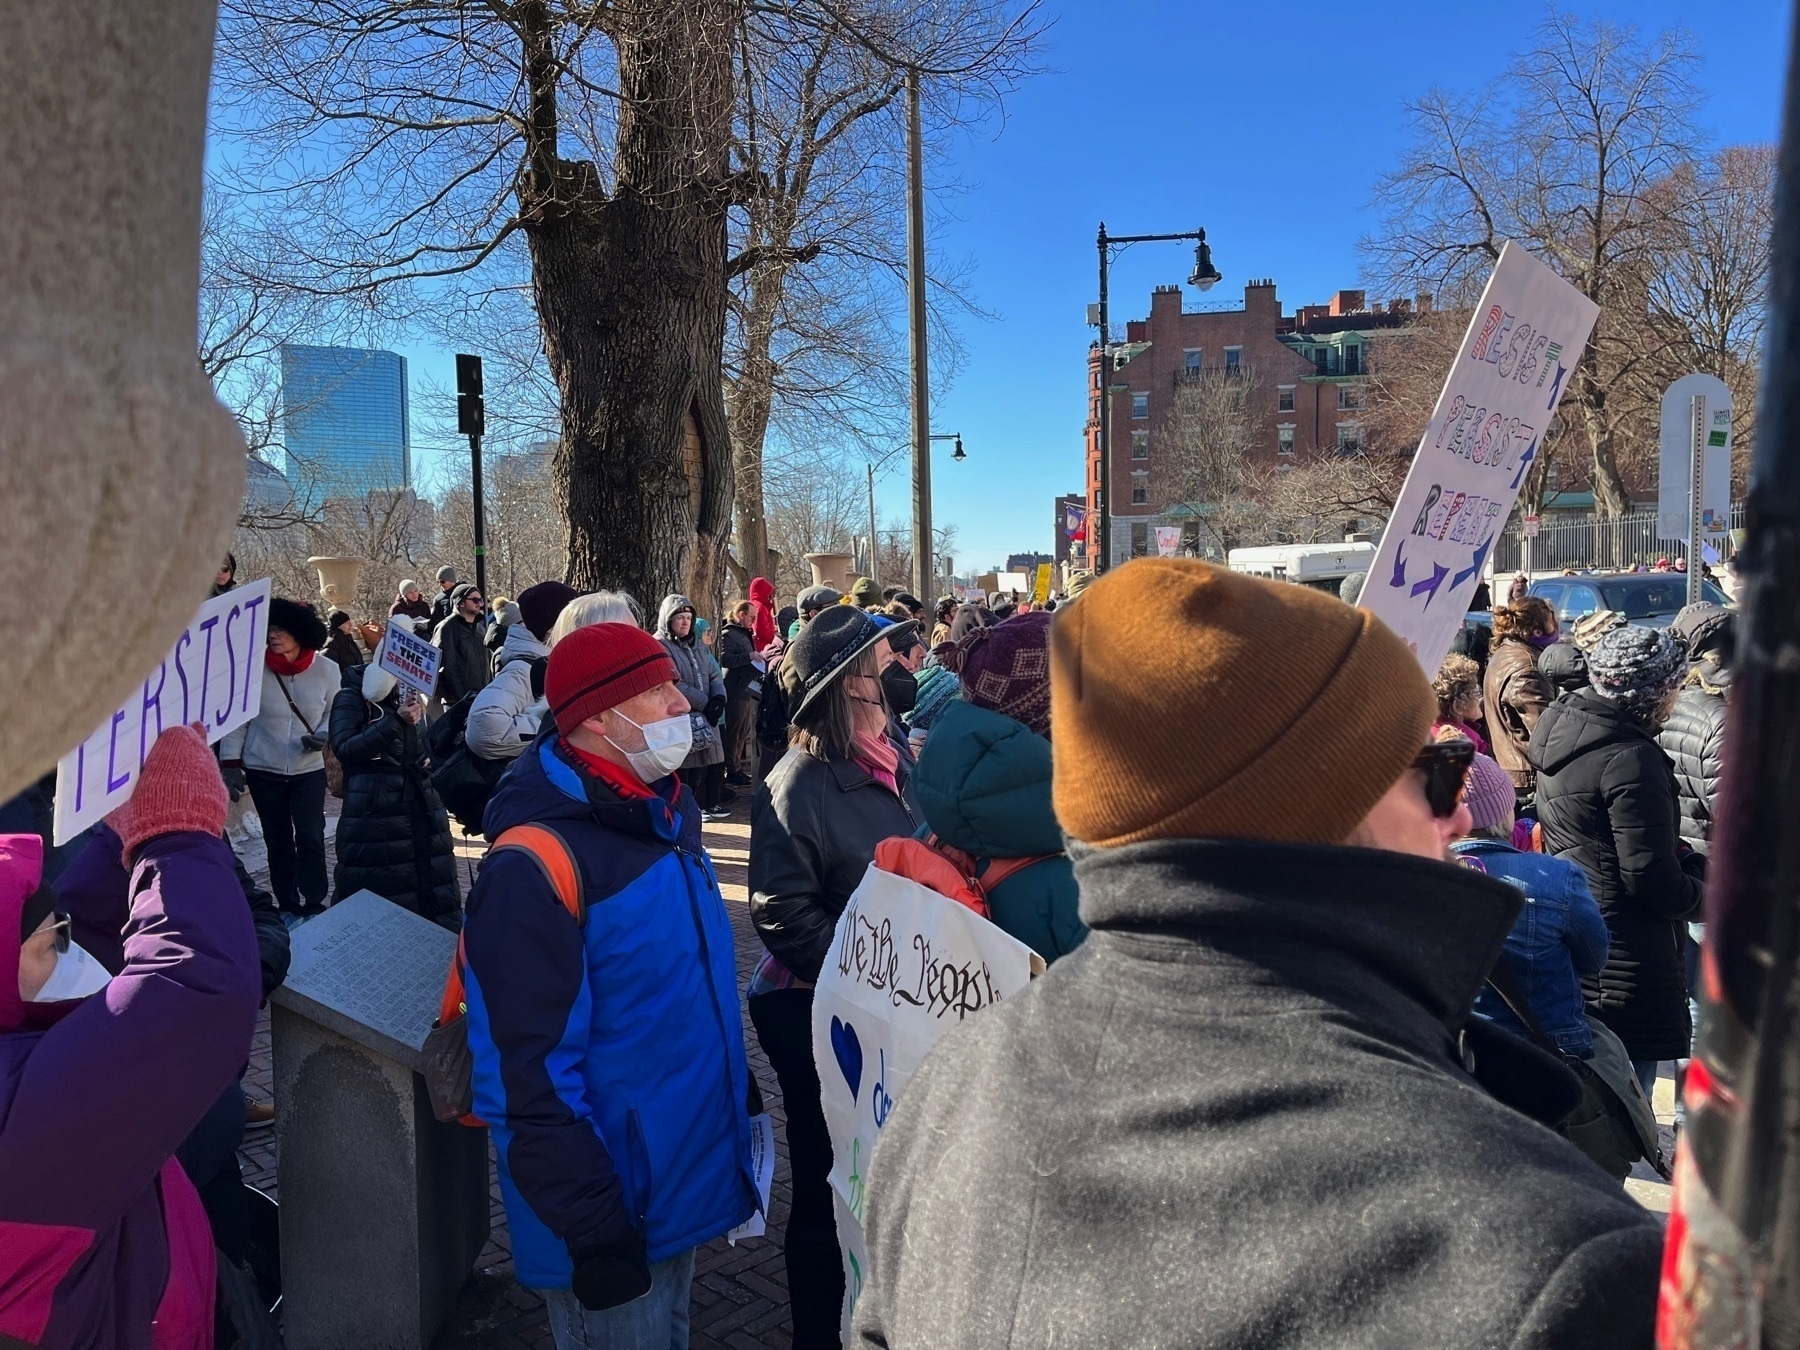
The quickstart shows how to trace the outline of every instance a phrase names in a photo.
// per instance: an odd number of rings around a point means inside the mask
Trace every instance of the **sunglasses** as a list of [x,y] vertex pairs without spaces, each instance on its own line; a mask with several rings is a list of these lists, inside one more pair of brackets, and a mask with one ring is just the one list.
[[53,934],[53,948],[58,955],[67,953],[71,944],[71,919],[69,915],[59,912],[53,912],[52,917],[54,921],[48,929],[40,928],[38,932],[48,932]]
[[1445,819],[1453,815],[1459,802],[1467,775],[1472,765],[1475,752],[1473,744],[1467,740],[1455,739],[1431,744],[1423,748],[1412,762],[1412,767],[1423,773],[1426,800],[1435,817]]

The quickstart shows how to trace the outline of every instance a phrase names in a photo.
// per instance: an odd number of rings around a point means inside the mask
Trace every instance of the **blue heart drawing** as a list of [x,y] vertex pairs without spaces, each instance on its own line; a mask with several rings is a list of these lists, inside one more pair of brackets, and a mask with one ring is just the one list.
[[834,1016],[831,1021],[830,1036],[833,1051],[845,1079],[851,1091],[854,1102],[858,1097],[863,1066],[863,1054],[857,1032],[853,1026]]

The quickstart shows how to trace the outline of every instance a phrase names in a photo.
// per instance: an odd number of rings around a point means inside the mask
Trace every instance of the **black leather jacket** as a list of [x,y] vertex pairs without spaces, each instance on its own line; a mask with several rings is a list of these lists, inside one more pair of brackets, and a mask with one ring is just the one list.
[[759,789],[753,806],[749,869],[750,909],[753,923],[766,948],[799,979],[815,982],[846,903],[865,873],[879,840],[913,834],[923,818],[913,797],[910,768],[904,755],[897,774],[901,792],[897,797],[854,762],[821,760],[797,748],[790,749]]

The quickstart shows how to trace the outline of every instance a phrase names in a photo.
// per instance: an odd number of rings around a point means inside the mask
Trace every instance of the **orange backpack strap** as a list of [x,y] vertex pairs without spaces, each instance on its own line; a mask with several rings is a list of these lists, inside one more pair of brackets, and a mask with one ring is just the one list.
[[984,893],[990,894],[1009,878],[1037,863],[1053,858],[1065,857],[1063,852],[1004,859],[990,859],[985,870],[980,873],[977,879]]
[[585,917],[585,893],[581,872],[566,841],[553,829],[545,825],[527,824],[509,828],[500,834],[489,849],[488,856],[509,849],[521,850],[532,858],[557,897],[579,926],[583,924]]

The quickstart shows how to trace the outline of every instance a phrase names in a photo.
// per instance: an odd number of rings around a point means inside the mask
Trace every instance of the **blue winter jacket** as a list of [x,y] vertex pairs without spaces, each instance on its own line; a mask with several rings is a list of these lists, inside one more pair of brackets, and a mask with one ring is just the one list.
[[714,872],[701,847],[700,818],[691,793],[672,776],[655,784],[656,801],[626,800],[582,768],[551,729],[540,736],[502,777],[485,811],[487,837],[524,822],[550,826],[567,841],[582,872],[586,920],[579,930],[531,856],[511,849],[489,856],[470,895],[464,929],[469,1038],[474,1058],[475,1111],[492,1129],[519,1282],[537,1290],[570,1286],[572,1254],[619,1239],[629,1225],[644,1232],[652,1264],[719,1236],[748,1218],[758,1203],[750,1165],[749,1080],[737,991],[733,933]]
[[[1592,1033],[1587,1023],[1579,976],[1595,974],[1606,965],[1609,943],[1607,927],[1580,866],[1546,854],[1521,852],[1497,840],[1471,838],[1453,844],[1454,853],[1466,865],[1511,884],[1522,892],[1525,902],[1505,942],[1497,967],[1522,997],[1545,1032],[1565,1053],[1588,1059],[1593,1053]],[[1475,1001],[1475,1012],[1522,1036],[1525,1029],[1502,1000],[1485,985]]]

